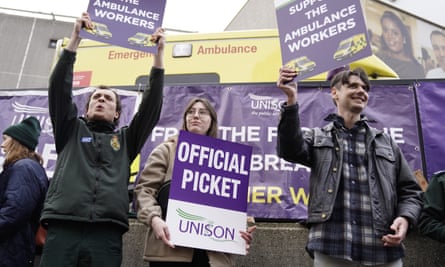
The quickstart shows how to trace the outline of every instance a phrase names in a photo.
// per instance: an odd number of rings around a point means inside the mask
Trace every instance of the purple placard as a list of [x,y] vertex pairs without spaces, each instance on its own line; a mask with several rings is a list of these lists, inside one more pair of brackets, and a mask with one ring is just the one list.
[[421,124],[421,128],[423,139],[427,173],[426,175],[428,179],[436,172],[440,170],[445,170],[445,141],[444,143],[445,127],[444,118],[445,110],[444,104],[445,102],[445,81],[429,82],[422,82],[422,81],[417,84],[417,94]]
[[120,0],[90,0],[87,10],[93,23],[93,29],[80,31],[80,37],[89,39],[114,45],[146,52],[153,53],[157,53],[156,45],[150,41],[151,34],[159,27],[161,27],[164,15],[166,0],[152,0],[148,1],[138,0],[128,0],[124,1]]
[[252,147],[207,136],[191,133],[186,131],[180,131],[178,142],[171,186],[170,191],[170,199],[188,202],[242,212],[246,212],[247,208],[247,196],[249,181],[250,162],[252,151]]
[[275,0],[276,11],[281,50],[282,61],[283,65],[288,65],[297,69],[299,72],[298,81],[349,63],[368,56],[372,54],[371,47],[368,40],[366,27],[360,1],[344,0],[327,1],[323,0],[303,0],[299,1],[291,0]]

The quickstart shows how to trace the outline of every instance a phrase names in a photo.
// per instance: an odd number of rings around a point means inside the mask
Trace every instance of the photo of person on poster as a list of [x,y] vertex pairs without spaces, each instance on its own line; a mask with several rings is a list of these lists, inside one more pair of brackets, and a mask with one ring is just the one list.
[[428,71],[426,78],[445,78],[445,32],[443,31],[437,30],[433,30],[430,35],[431,44],[435,57],[435,59],[437,63],[437,67]]
[[424,78],[425,74],[423,66],[417,61],[413,53],[413,46],[410,32],[407,27],[399,17],[393,11],[385,10],[380,19],[381,29],[382,31],[379,51],[375,54],[381,59],[398,74],[399,78],[404,79],[411,79]]

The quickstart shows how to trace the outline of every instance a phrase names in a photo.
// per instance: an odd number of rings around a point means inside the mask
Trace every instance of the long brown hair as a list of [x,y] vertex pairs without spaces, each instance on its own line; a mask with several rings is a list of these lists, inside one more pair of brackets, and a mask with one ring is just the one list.
[[183,120],[182,129],[188,131],[186,124],[186,122],[187,112],[191,109],[194,104],[199,102],[203,104],[209,112],[211,117],[211,123],[206,135],[209,136],[216,138],[218,134],[218,124],[216,111],[212,105],[207,99],[203,98],[196,97],[196,98],[191,99],[187,105],[183,114]]
[[5,169],[17,161],[21,159],[28,158],[32,159],[38,162],[42,165],[43,163],[43,159],[41,155],[34,151],[29,149],[13,138],[12,139],[12,136],[10,141],[7,145],[7,151],[3,165],[4,170]]

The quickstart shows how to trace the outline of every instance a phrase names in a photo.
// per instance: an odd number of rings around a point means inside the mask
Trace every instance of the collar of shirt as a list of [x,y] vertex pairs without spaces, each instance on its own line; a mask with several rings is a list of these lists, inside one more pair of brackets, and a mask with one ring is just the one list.
[[[330,121],[334,123],[334,127],[338,129],[347,129],[344,124],[344,120],[343,117],[339,116],[338,114],[332,113],[333,114],[329,114],[324,120],[326,121]],[[376,122],[373,120],[369,120],[365,115],[361,114],[360,116],[360,120],[356,122],[354,126],[351,130],[363,127],[367,127],[369,125],[366,123],[371,122]]]
[[109,133],[114,132],[115,128],[115,127],[114,123],[112,123],[105,121],[86,121],[87,125],[88,128],[92,131],[96,132]]

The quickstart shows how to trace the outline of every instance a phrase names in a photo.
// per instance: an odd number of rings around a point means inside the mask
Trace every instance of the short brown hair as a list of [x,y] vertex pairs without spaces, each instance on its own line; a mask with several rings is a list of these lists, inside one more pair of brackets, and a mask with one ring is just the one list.
[[364,89],[368,92],[371,88],[368,76],[364,70],[359,67],[352,70],[348,70],[342,71],[336,74],[331,81],[331,88],[335,87],[335,88],[339,89],[342,85],[348,85],[349,83],[349,77],[352,76],[357,76],[364,82],[366,87]]
[[194,104],[199,102],[203,104],[209,112],[211,117],[211,124],[206,134],[208,136],[210,136],[216,138],[218,134],[218,124],[216,111],[212,105],[207,99],[203,98],[196,97],[196,98],[191,99],[187,105],[183,114],[183,120],[182,129],[188,131],[186,123],[186,119],[188,111],[191,109]]
[[430,35],[430,39],[432,39],[433,36],[441,36],[445,38],[445,31],[439,30],[433,30]]

